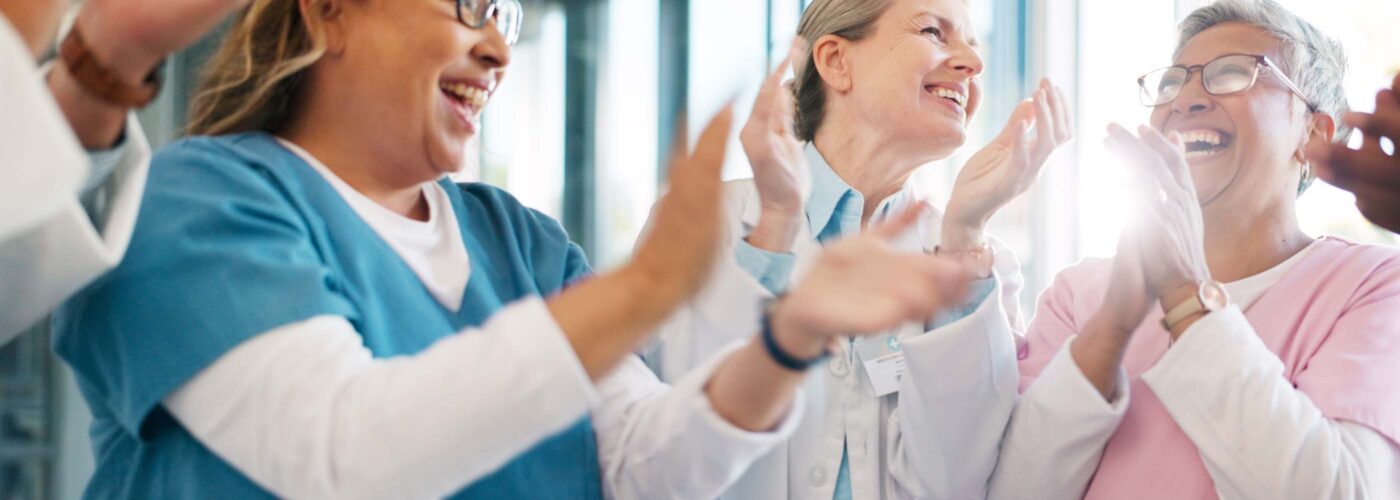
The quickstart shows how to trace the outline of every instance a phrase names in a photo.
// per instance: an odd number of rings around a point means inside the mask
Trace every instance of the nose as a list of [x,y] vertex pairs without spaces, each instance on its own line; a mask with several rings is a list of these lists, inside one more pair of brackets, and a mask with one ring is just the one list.
[[483,36],[481,40],[473,46],[469,56],[488,69],[500,69],[508,66],[510,59],[510,47],[506,42],[502,33],[498,29],[493,19],[489,24],[483,27],[480,31]]
[[1215,105],[1213,98],[1205,89],[1203,79],[1199,73],[1193,75],[1182,89],[1171,105],[1174,113],[1187,115],[1201,113],[1212,110]]
[[948,61],[948,65],[952,67],[954,71],[964,73],[969,77],[975,77],[980,75],[984,71],[985,65],[983,60],[974,47],[963,41],[959,41],[950,45],[952,56]]

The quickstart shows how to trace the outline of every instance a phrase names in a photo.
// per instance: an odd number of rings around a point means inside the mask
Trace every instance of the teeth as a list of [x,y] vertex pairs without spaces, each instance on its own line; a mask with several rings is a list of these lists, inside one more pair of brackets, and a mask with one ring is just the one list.
[[450,83],[444,82],[439,85],[443,90],[461,99],[467,104],[476,110],[481,110],[486,104],[489,98],[489,94],[484,89],[460,83]]
[[1219,146],[1222,142],[1222,138],[1220,134],[1214,131],[1204,130],[1198,131],[1190,131],[1182,133],[1183,142],[1188,143],[1204,143],[1213,146]]
[[954,90],[942,87],[935,87],[933,93],[937,96],[954,100],[960,107],[966,107],[966,96]]

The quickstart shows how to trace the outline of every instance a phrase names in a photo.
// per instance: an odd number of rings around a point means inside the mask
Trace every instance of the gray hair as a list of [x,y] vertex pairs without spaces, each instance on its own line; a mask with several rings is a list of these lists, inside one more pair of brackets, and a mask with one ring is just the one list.
[[[1179,55],[1184,46],[1195,36],[1215,26],[1227,23],[1240,23],[1261,29],[1279,40],[1282,60],[1276,61],[1280,69],[1316,107],[1318,111],[1330,115],[1338,126],[1333,141],[1342,143],[1350,137],[1351,128],[1341,122],[1342,115],[1350,110],[1342,83],[1347,69],[1347,59],[1343,46],[1337,41],[1325,35],[1314,26],[1272,0],[1220,0],[1195,10],[1182,21],[1179,28],[1179,39],[1175,54]],[[1299,196],[1315,179],[1309,167],[1303,172],[1298,191]]]
[[893,0],[814,0],[803,13],[798,29],[798,35],[804,38],[808,46],[806,57],[794,67],[795,82],[793,90],[796,97],[795,114],[795,132],[799,139],[808,142],[812,141],[824,118],[826,98],[826,86],[815,66],[813,51],[816,41],[823,36],[834,35],[853,41],[858,41],[871,35],[879,18],[890,6]]

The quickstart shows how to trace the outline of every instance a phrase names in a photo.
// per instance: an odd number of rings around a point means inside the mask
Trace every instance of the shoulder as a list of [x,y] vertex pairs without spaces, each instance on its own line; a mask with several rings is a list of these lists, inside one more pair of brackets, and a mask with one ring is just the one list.
[[1045,289],[1044,296],[1057,296],[1068,297],[1072,299],[1089,297],[1096,301],[1095,295],[1104,293],[1107,288],[1113,265],[1113,258],[1087,258],[1064,268],[1057,272],[1049,288]]
[[454,184],[469,210],[481,212],[472,215],[488,219],[494,224],[510,229],[538,233],[549,236],[567,238],[561,224],[554,218],[538,210],[526,206],[506,190],[489,184],[478,182]]
[[1299,266],[1303,268],[1299,275],[1308,278],[1321,280],[1318,288],[1326,288],[1339,293],[1347,289],[1352,290],[1352,296],[1358,298],[1379,294],[1400,296],[1400,248],[1390,246],[1358,243],[1343,238],[1326,236],[1317,241],[1307,257]]
[[187,199],[190,195],[239,197],[265,195],[280,198],[287,194],[285,186],[290,178],[286,166],[300,160],[267,135],[258,132],[233,135],[212,137],[190,137],[179,140],[163,148],[153,156],[149,173],[147,202],[159,203],[164,198]]

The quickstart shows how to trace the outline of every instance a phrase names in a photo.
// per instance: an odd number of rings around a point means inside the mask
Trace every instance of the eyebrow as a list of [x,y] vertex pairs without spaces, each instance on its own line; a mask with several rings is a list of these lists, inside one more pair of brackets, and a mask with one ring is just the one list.
[[[952,31],[963,34],[964,30],[960,29],[959,25],[948,18],[942,15],[932,11],[925,11],[918,14],[921,16],[927,16],[936,19],[940,28],[948,31]],[[965,42],[972,48],[979,48],[980,44],[974,35],[965,39]]]

